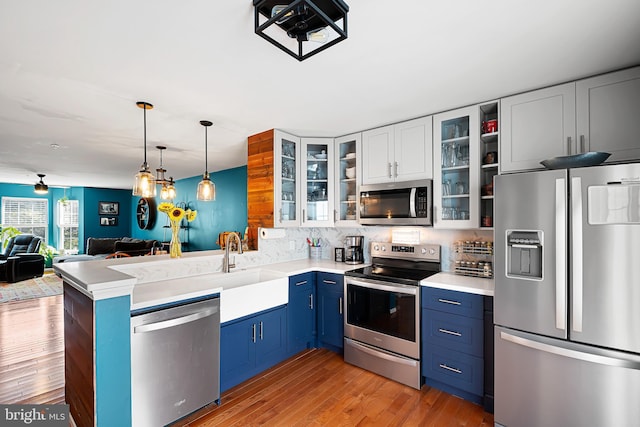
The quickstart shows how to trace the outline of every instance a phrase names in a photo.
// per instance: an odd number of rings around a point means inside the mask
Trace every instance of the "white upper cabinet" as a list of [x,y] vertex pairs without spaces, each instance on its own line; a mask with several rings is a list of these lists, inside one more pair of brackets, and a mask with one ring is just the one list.
[[575,128],[575,83],[569,83],[509,97],[501,99],[502,122],[500,126],[501,140],[500,155],[500,165],[501,173],[543,168],[539,161],[558,156],[575,154]]
[[422,179],[429,179],[433,177],[432,162],[432,117],[429,116],[362,132],[362,184],[369,184],[407,181]]
[[612,153],[606,162],[634,161],[640,158],[640,78],[640,67],[615,72],[501,99],[502,122],[500,126],[501,138],[501,149],[500,168],[502,173],[544,168],[539,162],[554,157],[579,154],[591,151],[598,151]]
[[359,180],[361,165],[361,132],[349,135],[335,138],[335,192],[335,205],[334,220],[336,226],[346,226],[355,227],[359,226],[357,220],[359,192]]
[[612,153],[607,162],[636,160],[640,159],[640,67],[629,69],[581,80],[576,83],[577,115],[577,131],[579,147],[583,151],[596,151]]
[[301,222],[300,214],[302,209],[299,201],[301,197],[299,182],[300,156],[301,151],[300,138],[275,129],[274,137],[274,225],[278,227],[298,227]]
[[304,201],[302,207],[302,221],[301,226],[305,227],[328,226],[333,226],[334,222],[334,138],[303,138],[301,140],[301,164],[303,168],[300,172],[301,195]]

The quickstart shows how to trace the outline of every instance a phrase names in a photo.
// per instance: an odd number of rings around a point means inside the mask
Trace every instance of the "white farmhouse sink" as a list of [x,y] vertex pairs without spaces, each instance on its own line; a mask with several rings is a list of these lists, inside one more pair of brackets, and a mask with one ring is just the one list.
[[260,268],[237,270],[227,273],[216,274],[213,283],[217,286],[222,287],[220,308],[221,312],[221,323],[236,319],[288,303],[288,278],[285,274]]

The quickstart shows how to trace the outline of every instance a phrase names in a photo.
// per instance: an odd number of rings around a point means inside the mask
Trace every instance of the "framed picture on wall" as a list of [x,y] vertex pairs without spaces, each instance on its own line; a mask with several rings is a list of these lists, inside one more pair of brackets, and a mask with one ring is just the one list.
[[100,217],[100,225],[103,226],[117,226],[118,222],[118,221],[117,217],[112,217],[102,216],[104,217]]
[[99,204],[99,210],[98,214],[101,215],[119,215],[119,203],[117,202],[100,201]]

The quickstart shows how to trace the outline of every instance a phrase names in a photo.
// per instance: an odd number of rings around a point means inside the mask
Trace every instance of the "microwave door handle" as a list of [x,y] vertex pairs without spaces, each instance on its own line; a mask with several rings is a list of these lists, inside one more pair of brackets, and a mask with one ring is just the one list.
[[414,218],[417,216],[416,213],[416,196],[417,188],[413,187],[412,189],[411,187],[410,198],[410,217]]

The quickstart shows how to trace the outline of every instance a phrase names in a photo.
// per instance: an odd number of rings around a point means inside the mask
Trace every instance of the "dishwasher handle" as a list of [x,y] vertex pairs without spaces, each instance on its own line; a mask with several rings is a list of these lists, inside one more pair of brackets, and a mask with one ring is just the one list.
[[180,317],[158,322],[141,325],[134,327],[134,333],[141,333],[154,331],[169,328],[188,323],[208,317],[218,312],[218,308],[216,307],[210,309]]

